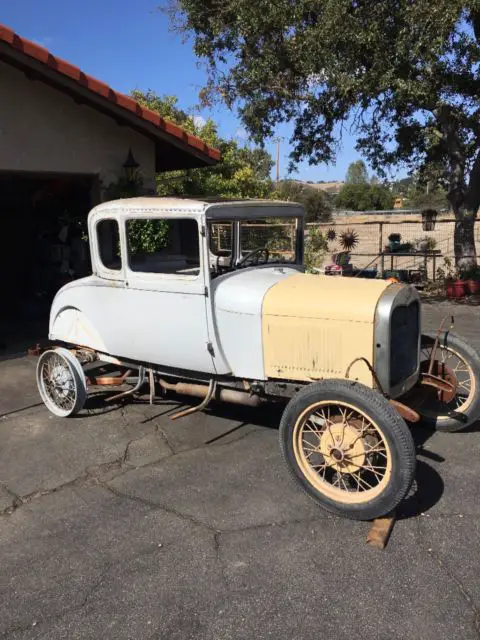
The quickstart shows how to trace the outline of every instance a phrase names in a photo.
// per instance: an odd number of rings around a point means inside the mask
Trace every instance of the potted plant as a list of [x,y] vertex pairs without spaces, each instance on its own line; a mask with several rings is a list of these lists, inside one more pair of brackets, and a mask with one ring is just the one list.
[[448,298],[461,298],[465,296],[467,292],[467,287],[466,282],[458,272],[452,268],[452,262],[447,256],[444,260],[445,270],[445,281],[446,293]]
[[[464,297],[467,293],[467,285],[465,280],[459,275],[451,282],[451,290],[452,294],[448,297],[456,298],[460,298]],[[448,295],[448,288],[447,290],[447,297]]]
[[397,233],[391,233],[388,237],[389,242],[389,246],[390,252],[394,252],[399,250],[401,242],[401,234]]
[[444,268],[440,267],[437,268],[437,279],[442,280],[445,287],[445,293],[447,294],[447,298],[456,298],[457,291],[455,287],[454,288],[455,276],[454,271],[452,267],[452,262],[449,257],[445,257],[443,263]]
[[465,274],[467,291],[472,294],[480,293],[480,267],[475,267]]
[[424,253],[434,251],[436,247],[436,240],[432,237],[425,236],[415,240],[415,244],[417,251]]

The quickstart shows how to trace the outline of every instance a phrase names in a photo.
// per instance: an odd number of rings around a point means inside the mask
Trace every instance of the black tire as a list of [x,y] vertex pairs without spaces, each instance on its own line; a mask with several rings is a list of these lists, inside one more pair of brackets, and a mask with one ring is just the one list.
[[[463,409],[461,405],[456,409],[455,403],[451,403],[451,409],[445,406],[439,405],[437,416],[432,416],[431,412],[427,415],[423,413],[421,403],[416,409],[421,417],[422,424],[439,431],[452,432],[463,430],[480,418],[480,356],[476,350],[457,335],[453,333],[448,332],[441,335],[438,348],[441,354],[442,349],[457,353],[471,369],[471,386],[472,392],[468,399],[468,405]],[[423,349],[433,347],[436,337],[436,332],[425,332],[421,337],[421,354]],[[437,352],[436,359],[440,359]]]
[[[292,476],[315,502],[325,509],[337,515],[357,520],[370,520],[388,513],[394,509],[407,494],[414,478],[416,463],[415,447],[410,431],[402,418],[383,396],[359,383],[334,379],[310,384],[294,396],[287,405],[281,420],[279,432],[281,452]],[[299,426],[301,422],[306,423],[309,408],[323,402],[334,403],[345,403],[357,409],[380,428],[383,439],[387,443],[391,462],[388,478],[381,481],[386,483],[379,494],[369,500],[367,491],[362,494],[363,502],[351,502],[357,498],[352,489],[342,492],[342,500],[334,499],[322,491],[332,492],[318,474],[318,480],[321,490],[310,481],[305,473],[316,474],[314,468],[306,469],[306,473],[301,469],[302,460],[298,461],[295,453],[297,433],[304,439],[303,427]],[[347,478],[350,474],[341,472],[341,476]],[[347,502],[343,502],[343,493]]]

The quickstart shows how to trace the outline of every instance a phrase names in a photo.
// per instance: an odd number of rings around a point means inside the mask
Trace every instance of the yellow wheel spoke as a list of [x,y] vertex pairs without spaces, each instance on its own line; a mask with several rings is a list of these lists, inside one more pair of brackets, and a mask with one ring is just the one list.
[[360,410],[340,402],[322,403],[306,414],[299,429],[297,442],[301,450],[299,465],[306,476],[319,491],[334,498],[348,502],[364,501],[362,494],[368,492],[376,496],[387,481],[390,474],[390,452],[382,432],[372,420]]
[[370,485],[363,479],[357,474],[352,474],[353,479],[358,483],[359,488],[363,488],[364,490],[368,490],[374,488]]

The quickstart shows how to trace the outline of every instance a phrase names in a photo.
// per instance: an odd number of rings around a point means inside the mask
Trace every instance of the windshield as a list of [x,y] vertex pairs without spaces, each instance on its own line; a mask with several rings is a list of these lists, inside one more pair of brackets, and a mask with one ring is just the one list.
[[[212,265],[219,268],[217,270],[231,269],[272,263],[296,263],[300,260],[298,244],[298,235],[297,230],[301,228],[301,221],[295,217],[284,217],[249,220],[214,222],[210,223],[210,252],[213,258]],[[238,233],[238,251],[235,250],[235,237]]]
[[262,263],[273,262],[296,262],[296,218],[282,218],[280,219],[271,219],[240,222],[240,247],[241,259],[246,260],[249,254],[258,253],[258,262]]

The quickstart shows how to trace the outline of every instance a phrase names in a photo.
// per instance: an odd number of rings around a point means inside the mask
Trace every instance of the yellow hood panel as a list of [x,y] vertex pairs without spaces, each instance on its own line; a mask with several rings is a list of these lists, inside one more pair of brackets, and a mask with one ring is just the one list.
[[[343,378],[348,365],[356,358],[364,357],[373,362],[374,319],[377,301],[389,284],[381,280],[298,274],[285,279],[271,287],[265,295],[262,308],[262,325],[265,373],[270,378],[305,380],[324,378]],[[372,377],[364,363],[357,363],[352,368],[350,377],[373,387]]]

